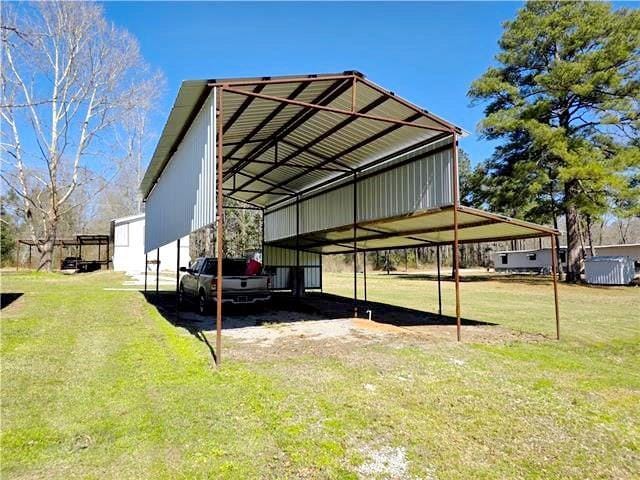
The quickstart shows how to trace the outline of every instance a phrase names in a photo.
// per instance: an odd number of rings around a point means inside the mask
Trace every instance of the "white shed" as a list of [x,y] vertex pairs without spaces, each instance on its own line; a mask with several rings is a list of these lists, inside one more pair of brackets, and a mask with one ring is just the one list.
[[[145,268],[145,251],[144,247],[145,225],[145,213],[111,220],[111,228],[114,247],[112,261],[114,270],[135,274],[143,273]],[[174,241],[159,248],[160,264],[160,270],[176,272],[177,262],[177,242]],[[188,266],[190,261],[189,250],[189,236],[187,235],[180,240],[180,266]],[[156,260],[156,251],[149,253],[148,260]],[[155,266],[150,265],[149,269],[155,271]]]
[[[545,270],[551,270],[551,249],[548,247],[539,249],[497,251],[493,253],[493,258],[496,271],[523,272],[527,272]],[[636,263],[640,263],[640,244],[637,243],[633,244],[624,244],[602,245],[594,246],[596,256],[622,256],[631,257]],[[559,254],[559,261],[564,270],[566,266],[566,247],[562,246],[558,248]],[[586,252],[587,258],[589,255],[588,248]]]
[[596,256],[585,259],[585,276],[587,283],[591,284],[610,285],[629,285],[634,279],[635,270],[633,258],[628,256]]

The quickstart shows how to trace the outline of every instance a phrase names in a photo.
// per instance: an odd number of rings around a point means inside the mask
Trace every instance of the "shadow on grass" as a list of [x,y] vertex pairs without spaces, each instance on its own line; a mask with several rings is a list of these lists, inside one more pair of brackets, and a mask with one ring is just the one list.
[[[468,275],[460,276],[460,283],[488,282],[490,281],[511,284],[536,285],[550,285],[552,282],[552,277],[548,275],[534,274],[490,274]],[[615,285],[589,284],[584,281],[574,282],[557,281],[565,287],[571,287],[575,288],[579,287],[597,289],[627,288],[631,286],[635,286],[640,285],[640,279],[629,285]],[[388,277],[392,280],[434,281],[437,281],[437,275],[428,273],[393,273]],[[452,275],[441,275],[441,282],[454,282]]]
[[[551,276],[541,275],[504,275],[488,274],[470,275],[460,275],[460,283],[486,282],[491,281],[506,283],[517,283],[531,285],[550,284],[552,280]],[[422,273],[397,273],[389,276],[390,279],[395,280],[435,281],[438,279],[436,274]],[[450,274],[441,276],[441,282],[453,282],[454,280]]]
[[10,305],[22,296],[23,296],[23,293],[16,292],[12,292],[10,293],[0,293],[0,309],[4,309]]
[[[269,305],[255,306],[241,306],[223,305],[223,330],[257,326],[266,324],[289,323],[319,319],[330,320],[349,318],[354,314],[353,298],[318,292],[311,292],[298,299],[289,293],[275,292]],[[161,291],[157,293],[149,292],[142,292],[148,302],[171,324],[184,329],[206,344],[215,360],[215,351],[202,333],[216,331],[215,315],[201,315],[195,312],[195,306],[185,305],[178,308],[176,292],[170,291]],[[456,324],[455,317],[387,304],[379,302],[358,301],[358,310],[360,318],[367,318],[369,309],[376,322],[400,326],[451,326]],[[466,326],[496,325],[496,324],[468,318],[462,318],[461,323]],[[210,307],[213,314],[214,305]]]

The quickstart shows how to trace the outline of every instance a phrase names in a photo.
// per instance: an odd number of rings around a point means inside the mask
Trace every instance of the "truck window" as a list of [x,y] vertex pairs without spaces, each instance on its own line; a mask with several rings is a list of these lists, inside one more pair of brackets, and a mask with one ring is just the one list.
[[[223,276],[244,276],[246,272],[246,260],[223,259]],[[203,271],[204,274],[209,275],[217,275],[217,260],[213,259],[207,259]]]
[[202,263],[202,259],[196,259],[196,260],[192,266],[191,267],[192,271],[198,273],[200,269]]

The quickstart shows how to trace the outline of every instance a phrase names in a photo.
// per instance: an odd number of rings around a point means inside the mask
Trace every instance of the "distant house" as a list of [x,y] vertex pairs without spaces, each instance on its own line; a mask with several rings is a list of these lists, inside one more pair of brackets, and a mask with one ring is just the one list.
[[[544,270],[548,272],[551,268],[551,248],[547,248],[526,250],[506,251],[497,251],[492,254],[496,271],[528,272]],[[594,246],[596,256],[628,256],[633,258],[637,265],[640,264],[640,243],[634,244],[626,244]],[[566,247],[559,247],[559,261],[564,271],[566,265]]]
[[[144,273],[145,267],[144,238],[145,232],[145,213],[111,220],[111,235],[114,247],[112,261],[114,270],[134,274]],[[175,241],[159,248],[160,271],[176,271],[177,263],[177,242]],[[180,240],[180,266],[188,266],[190,261],[189,250],[189,235]],[[149,253],[148,260],[156,260],[156,251]],[[155,271],[155,265],[149,265],[149,269]]]

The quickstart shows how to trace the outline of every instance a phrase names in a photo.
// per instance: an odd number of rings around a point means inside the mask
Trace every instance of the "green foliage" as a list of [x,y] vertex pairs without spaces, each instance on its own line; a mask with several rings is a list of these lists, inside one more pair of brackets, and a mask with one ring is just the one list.
[[[244,255],[247,250],[257,249],[261,249],[261,213],[257,210],[251,210],[240,208],[225,208],[225,220],[224,231],[225,241],[224,243],[225,255],[232,257],[239,257]],[[241,207],[244,205],[229,199],[225,204],[234,207]]]
[[472,84],[469,94],[474,100],[486,102],[485,117],[479,127],[485,138],[506,140],[477,174],[486,174],[485,190],[490,192],[479,199],[499,208],[534,219],[543,219],[553,213],[556,203],[565,208],[576,208],[582,213],[594,216],[616,209],[621,213],[635,205],[640,194],[637,180],[640,169],[640,150],[637,140],[640,129],[639,101],[640,95],[640,11],[624,9],[612,10],[610,4],[602,2],[529,2],[519,12],[515,20],[506,22],[497,57],[498,65],[490,68]]

